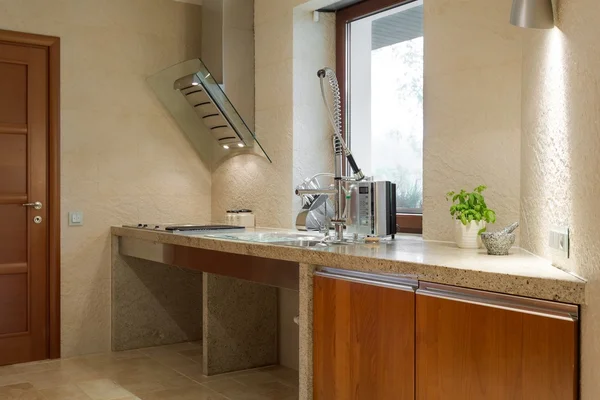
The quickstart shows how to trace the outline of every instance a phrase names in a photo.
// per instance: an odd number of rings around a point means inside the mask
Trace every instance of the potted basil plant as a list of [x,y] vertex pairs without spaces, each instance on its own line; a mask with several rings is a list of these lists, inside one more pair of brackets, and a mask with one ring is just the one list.
[[482,193],[487,187],[483,185],[476,187],[471,193],[464,190],[457,192],[452,191],[447,193],[446,199],[452,202],[450,209],[450,213],[455,221],[455,240],[458,247],[468,249],[474,249],[481,248],[482,244],[480,234],[486,231],[486,223],[494,223],[496,220],[496,212],[488,208]]

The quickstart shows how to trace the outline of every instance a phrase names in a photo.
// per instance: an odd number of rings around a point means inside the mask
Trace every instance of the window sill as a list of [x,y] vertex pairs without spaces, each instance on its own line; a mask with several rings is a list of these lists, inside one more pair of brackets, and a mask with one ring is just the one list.
[[398,233],[405,233],[422,234],[422,214],[406,214],[402,213],[396,215],[396,219],[397,229]]

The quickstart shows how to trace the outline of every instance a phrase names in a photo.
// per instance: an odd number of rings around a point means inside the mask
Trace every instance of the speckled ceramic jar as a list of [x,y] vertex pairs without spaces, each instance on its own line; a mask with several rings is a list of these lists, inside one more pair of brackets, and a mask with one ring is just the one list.
[[482,247],[482,243],[479,231],[485,227],[485,221],[472,221],[465,226],[460,220],[455,220],[455,228],[454,235],[456,244],[459,248],[468,249],[478,249]]

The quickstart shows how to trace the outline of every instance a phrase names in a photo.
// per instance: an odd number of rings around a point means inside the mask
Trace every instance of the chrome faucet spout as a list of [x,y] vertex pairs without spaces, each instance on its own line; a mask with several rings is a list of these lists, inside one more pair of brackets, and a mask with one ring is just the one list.
[[[332,221],[335,231],[335,240],[340,242],[344,240],[344,232],[346,220],[342,213],[342,205],[345,200],[342,184],[344,180],[354,180],[359,181],[365,178],[365,176],[357,164],[342,135],[341,104],[341,99],[339,85],[335,72],[330,68],[326,67],[316,72],[320,80],[321,91],[324,103],[329,113],[329,119],[332,125],[334,132],[333,138],[334,166],[335,210],[335,217]],[[333,95],[333,109],[332,111],[325,96],[324,83],[325,78],[327,78]],[[351,178],[343,175],[343,169],[344,157],[346,158],[354,174]]]
[[[333,137],[334,169],[334,184],[332,189],[312,189],[308,188],[303,184],[296,188],[295,193],[299,196],[305,196],[309,200],[311,196],[320,195],[332,195],[334,198],[334,217],[331,221],[335,231],[335,235],[334,242],[343,242],[346,219],[342,209],[342,204],[347,201],[343,186],[343,181],[360,181],[365,179],[365,175],[358,166],[342,135],[341,102],[340,90],[337,78],[335,73],[331,68],[325,67],[317,72],[320,82],[321,92],[324,104],[328,111],[328,116],[334,132]],[[333,111],[331,108],[325,95],[324,81],[327,77],[333,96]],[[344,176],[343,166],[345,158],[353,172],[353,176]]]

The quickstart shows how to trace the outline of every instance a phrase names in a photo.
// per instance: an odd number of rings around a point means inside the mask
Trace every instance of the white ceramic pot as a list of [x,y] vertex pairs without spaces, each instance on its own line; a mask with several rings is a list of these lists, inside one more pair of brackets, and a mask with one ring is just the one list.
[[478,233],[481,229],[485,227],[485,221],[472,221],[465,226],[460,220],[455,220],[455,240],[458,247],[466,249],[477,249],[482,247],[482,243],[480,235]]

